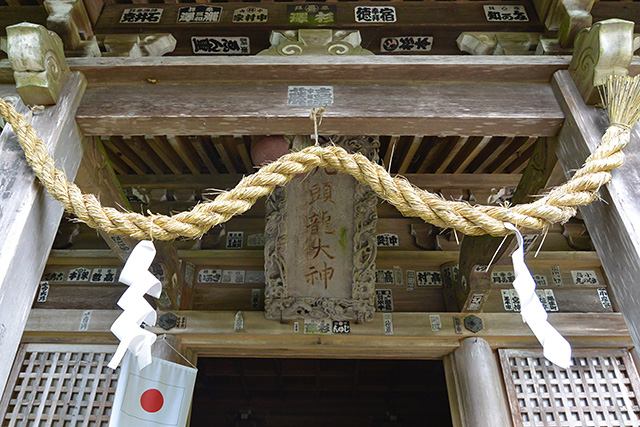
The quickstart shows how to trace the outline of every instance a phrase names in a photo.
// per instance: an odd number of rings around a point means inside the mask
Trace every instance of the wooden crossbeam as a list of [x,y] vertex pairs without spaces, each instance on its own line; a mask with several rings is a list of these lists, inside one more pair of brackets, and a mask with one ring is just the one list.
[[[464,318],[464,313],[392,313],[394,335],[384,335],[383,314],[377,313],[373,321],[360,324],[352,324],[350,335],[305,335],[303,321],[299,320],[299,333],[294,332],[294,321],[275,322],[265,319],[263,312],[243,312],[244,326],[242,333],[235,332],[233,326],[236,312],[207,312],[183,311],[174,313],[187,318],[186,329],[174,329],[169,332],[179,338],[182,346],[202,356],[264,357],[355,358],[408,358],[425,359],[441,357],[457,348],[461,339],[473,336],[483,337],[493,348],[529,346],[538,347],[537,340],[518,314],[481,313],[485,328],[476,335],[465,329],[460,334],[454,330],[454,318]],[[119,314],[120,310],[93,310],[87,332],[77,332],[84,310],[54,310],[38,309],[31,312],[24,336],[25,342],[44,342],[63,339],[67,342],[113,343],[115,338],[108,329]],[[632,345],[627,327],[619,313],[597,314],[549,314],[549,321],[576,347],[628,347]],[[431,331],[429,315],[439,314],[443,328],[439,331]],[[155,333],[166,333],[161,328],[151,328]]]
[[[319,130],[321,134],[339,134],[343,135],[372,134],[422,135],[429,134],[483,136],[490,135],[555,136],[564,120],[549,84],[470,84],[456,83],[432,85],[428,84],[378,84],[362,85],[335,83],[335,79],[324,79],[323,85],[333,85],[334,101],[325,112]],[[309,117],[309,107],[288,106],[288,84],[278,83],[255,86],[220,84],[107,86],[89,87],[76,117],[79,125],[86,135],[200,135],[223,134],[312,134],[313,124]]]
[[[188,82],[249,82],[332,81],[365,83],[370,82],[417,82],[532,83],[548,83],[555,71],[568,68],[571,57],[567,56],[435,56],[343,56],[339,57],[315,56],[282,57],[276,56],[226,57],[176,57],[110,58],[67,58],[71,71],[79,71],[84,74],[90,86],[123,83],[152,85],[148,79],[160,84]],[[0,60],[0,83],[14,83],[13,72],[7,60]],[[629,72],[637,72],[640,68],[640,59],[635,58]]]
[[44,6],[20,6],[19,4],[15,6],[6,6],[0,8],[0,35],[6,36],[6,27],[24,22],[29,22],[42,25],[45,25],[47,17],[47,13]]
[[[420,188],[433,190],[454,189],[472,190],[489,188],[516,187],[520,180],[521,176],[517,174],[421,174],[403,174],[412,184]],[[160,176],[142,175],[125,175],[119,176],[120,185],[127,187],[140,187],[148,189],[204,189],[208,188],[229,189],[235,186],[243,176],[226,174],[210,175],[201,174],[196,176],[190,175],[164,175]]]

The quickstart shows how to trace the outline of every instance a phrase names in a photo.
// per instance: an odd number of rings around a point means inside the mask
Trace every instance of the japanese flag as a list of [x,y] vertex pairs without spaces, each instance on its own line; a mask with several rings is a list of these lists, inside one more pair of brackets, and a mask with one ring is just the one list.
[[124,360],[116,391],[109,427],[142,427],[169,426],[182,427],[186,426],[195,383],[197,370],[160,359],[154,358],[151,364],[139,370],[134,358],[129,351],[127,356]]

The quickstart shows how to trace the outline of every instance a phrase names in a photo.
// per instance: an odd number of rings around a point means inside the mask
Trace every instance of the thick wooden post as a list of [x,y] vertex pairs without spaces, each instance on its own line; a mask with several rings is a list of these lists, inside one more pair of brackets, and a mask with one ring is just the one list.
[[[63,212],[62,205],[49,196],[37,180],[26,160],[13,129],[7,124],[0,135],[0,350],[0,391],[4,389],[41,276]],[[16,89],[20,96],[12,99],[17,111],[26,115],[29,111],[25,104],[34,105],[42,104],[51,105],[35,112],[30,120],[32,125],[47,147],[49,153],[56,161],[56,168],[65,171],[70,180],[75,177],[83,152],[82,135],[75,121],[75,115],[86,87],[86,79],[78,71],[70,74],[62,49],[62,43],[57,35],[38,25],[24,23],[7,28],[7,51],[16,82]]]
[[[10,126],[5,126],[0,136],[0,346],[0,391],[4,388],[50,250],[63,212],[63,206],[53,199],[40,184],[26,161],[15,134]],[[82,156],[82,136],[75,122],[74,117],[86,85],[86,81],[81,73],[73,72],[63,87],[56,104],[34,114],[31,123],[47,146],[49,152],[56,160],[57,168],[65,171],[70,180],[74,178]],[[29,110],[22,102],[16,101],[20,113],[26,114]]]
[[460,343],[460,347],[445,359],[448,371],[447,382],[451,402],[454,425],[462,427],[509,427],[513,425],[508,407],[506,394],[499,365],[496,356],[487,341],[479,337],[465,338]]
[[[640,346],[640,294],[638,290],[638,280],[640,276],[640,165],[640,131],[637,126],[632,130],[631,140],[625,152],[626,160],[623,166],[612,172],[612,181],[600,190],[601,199],[581,208],[580,211],[590,234],[610,283],[616,307],[622,312],[629,327],[630,334],[636,346],[632,351],[638,356],[638,346]],[[564,125],[560,133],[557,154],[566,175],[582,166],[583,162],[596,148],[609,123],[604,110],[586,105],[568,71],[557,71],[552,81],[552,85],[566,117]]]

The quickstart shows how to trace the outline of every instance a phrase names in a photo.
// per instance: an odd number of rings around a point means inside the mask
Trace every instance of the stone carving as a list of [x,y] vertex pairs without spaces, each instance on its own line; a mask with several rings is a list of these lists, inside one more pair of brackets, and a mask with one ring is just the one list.
[[617,19],[611,19],[596,23],[590,29],[586,29],[579,33],[575,40],[574,53],[569,68],[572,77],[584,100],[588,104],[594,104],[600,101],[597,86],[604,83],[609,74],[627,75],[629,65],[633,55],[633,36],[634,22]]
[[54,105],[70,73],[64,54],[62,41],[59,36],[40,25],[24,23],[6,27],[7,37],[7,53],[14,75],[17,90],[24,103],[28,105]]
[[335,56],[354,55],[373,55],[371,51],[365,49],[360,46],[361,38],[359,31],[345,30],[315,29],[299,29],[301,30],[272,31],[270,39],[271,47],[257,54],[260,55],[287,56],[310,55],[331,55]]
[[[372,321],[375,309],[375,277],[377,202],[375,193],[351,177],[318,168],[306,176],[297,178],[285,187],[279,188],[267,199],[266,206],[267,210],[265,232],[265,316],[270,319],[288,319],[297,318]],[[359,152],[374,161],[378,160],[379,138],[363,136],[354,137],[338,136],[331,140],[351,152]],[[313,204],[317,201],[306,196],[313,190],[328,189],[336,192],[336,201],[327,196],[332,194],[324,192],[325,204]],[[321,227],[320,232],[311,230],[315,227]]]

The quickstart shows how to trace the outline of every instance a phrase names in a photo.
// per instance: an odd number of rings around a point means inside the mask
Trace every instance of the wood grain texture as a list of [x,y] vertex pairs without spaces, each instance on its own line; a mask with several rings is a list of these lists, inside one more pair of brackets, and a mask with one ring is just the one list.
[[[332,80],[344,82],[414,81],[431,82],[457,81],[490,82],[525,82],[548,83],[554,71],[568,68],[571,56],[485,56],[479,57],[434,55],[430,56],[316,56],[296,57],[264,56],[215,58],[209,57],[175,57],[111,58],[104,57],[92,58],[67,58],[71,71],[81,71],[91,85],[101,84],[132,83],[150,85],[148,79],[155,79],[158,83],[181,82],[256,82],[321,81]],[[13,71],[6,59],[0,61],[0,83],[13,83]],[[632,64],[637,72],[640,67],[640,60],[636,59]]]
[[[293,321],[276,322],[265,319],[263,312],[243,312],[244,331],[234,332],[235,311],[213,312],[179,311],[174,314],[187,317],[187,329],[172,329],[169,334],[179,337],[183,347],[204,356],[266,357],[355,358],[406,358],[425,359],[442,357],[457,348],[461,339],[477,336],[486,340],[493,349],[503,347],[539,347],[538,341],[518,314],[481,313],[485,328],[477,334],[464,330],[462,334],[455,334],[453,318],[460,317],[461,313],[393,313],[394,336],[384,336],[382,313],[377,313],[372,322],[358,324],[352,323],[350,335],[306,335],[294,332]],[[119,310],[94,310],[87,332],[77,332],[83,310],[41,310],[32,310],[24,335],[24,342],[78,342],[113,343],[115,338],[108,329],[119,314]],[[574,347],[630,347],[632,343],[621,313],[600,314],[596,317],[591,314],[562,314],[549,314],[549,320]],[[443,329],[434,333],[429,326],[429,314],[440,314]],[[161,328],[151,328],[154,333],[165,333]]]
[[[579,209],[581,213],[597,251],[601,257],[604,269],[610,281],[611,290],[615,300],[628,323],[631,335],[637,347],[640,343],[640,299],[637,289],[637,281],[640,276],[640,212],[638,201],[640,197],[640,153],[637,149],[640,134],[637,125],[632,132],[631,141],[626,150],[626,162],[622,167],[612,172],[612,181],[601,189],[601,199]],[[557,151],[558,157],[567,175],[581,166],[584,160],[597,146],[608,125],[608,120],[604,110],[586,106],[568,73],[563,71],[556,74],[552,83],[567,119],[560,133]],[[635,356],[639,356],[634,348]]]
[[[403,174],[412,184],[420,188],[436,191],[462,189],[467,190],[484,189],[488,187],[516,187],[522,176],[518,174],[434,174],[420,173],[418,174]],[[229,189],[234,188],[243,176],[226,174],[219,175],[169,175],[159,176],[137,175],[123,175],[118,177],[121,185],[127,187],[141,187],[149,189],[204,189],[208,188]]]
[[[317,26],[313,28],[330,28],[336,30],[358,30],[362,38],[362,46],[377,54],[381,53],[381,40],[385,37],[409,35],[429,35],[434,37],[435,41],[428,53],[435,54],[459,54],[455,41],[460,32],[472,29],[478,31],[527,31],[540,32],[544,30],[544,26],[538,19],[529,0],[517,2],[500,2],[507,4],[523,4],[529,15],[529,22],[487,22],[482,6],[491,2],[398,2],[394,4],[397,16],[396,22],[360,24],[355,22],[354,6],[379,5],[388,5],[388,3],[358,2],[333,2],[336,8],[335,22]],[[212,36],[211,25],[177,23],[178,9],[190,4],[155,5],[163,8],[163,14],[158,24],[119,24],[124,9],[132,5],[118,4],[105,7],[96,28],[101,33],[170,32],[177,40],[175,55],[192,55],[191,36]],[[255,54],[270,47],[269,38],[272,29],[283,30],[298,30],[302,25],[288,23],[287,4],[278,2],[267,4],[263,3],[259,6],[268,10],[268,22],[236,23],[232,22],[233,10],[243,5],[223,5],[220,22],[215,24],[215,34],[229,36],[245,36],[250,38],[250,53]]]
[[[462,309],[462,304],[466,299],[468,294],[473,291],[475,285],[472,279],[472,272],[475,265],[488,265],[491,260],[498,261],[507,253],[511,253],[510,248],[514,239],[514,236],[507,236],[506,240],[500,237],[484,236],[465,236],[462,243],[460,253],[460,273],[468,282],[469,289],[460,286],[460,283],[454,283],[454,291],[459,308]],[[557,160],[554,150],[557,143],[556,138],[540,138],[536,144],[534,151],[518,185],[511,203],[516,204],[526,203],[535,200],[533,196],[541,192],[546,186]]]
[[[129,203],[125,196],[123,191],[118,182],[114,171],[106,155],[104,147],[100,139],[96,137],[84,139],[84,154],[75,181],[78,186],[86,193],[95,195],[104,204],[108,206],[120,206],[124,209],[130,210],[131,208]],[[138,241],[130,238],[120,238],[120,245],[114,241],[109,234],[100,230],[98,232],[113,251],[124,261],[127,259],[130,251],[124,250],[123,242],[131,250]]]
[[[548,84],[394,84],[347,85],[334,83],[334,103],[325,111],[319,134],[402,134],[406,135],[429,134],[456,135],[531,135],[554,136],[558,131],[564,118]],[[86,135],[107,135],[120,134],[141,135],[278,134],[309,134],[313,132],[313,124],[309,117],[309,107],[287,106],[287,84],[269,84],[163,85],[142,85],[94,86],[88,89],[75,119]],[[324,84],[330,85],[336,80],[325,80]]]
[[[17,137],[9,127],[5,127],[0,137],[0,169],[2,177],[0,184],[0,254],[0,345],[3,349],[0,355],[0,390],[4,388],[30,308],[63,212],[63,207],[46,193],[28,165],[18,144]],[[70,180],[74,178],[82,156],[81,134],[74,120],[74,115],[87,83],[81,74],[73,73],[65,85],[57,104],[33,116],[32,125],[46,144],[48,150],[56,160],[58,168],[65,170]],[[19,110],[26,114],[27,108],[18,101]]]
[[[500,366],[496,357],[488,342],[481,338],[466,338],[460,342],[460,347],[453,352],[452,364],[455,371],[454,375],[456,380],[454,385],[457,391],[458,405],[461,411],[463,426],[474,427],[491,427],[495,426],[508,427],[512,426],[507,397],[502,382]],[[477,386],[482,383],[482,387]]]

